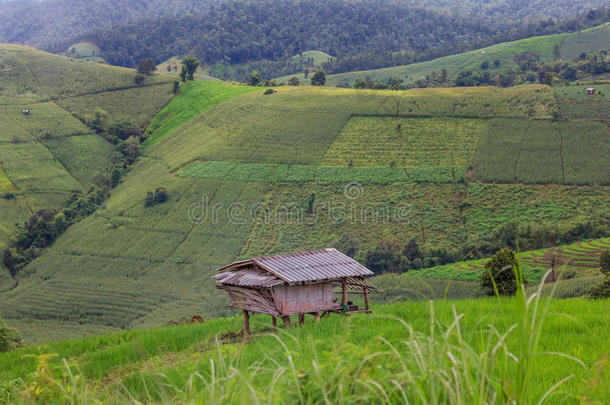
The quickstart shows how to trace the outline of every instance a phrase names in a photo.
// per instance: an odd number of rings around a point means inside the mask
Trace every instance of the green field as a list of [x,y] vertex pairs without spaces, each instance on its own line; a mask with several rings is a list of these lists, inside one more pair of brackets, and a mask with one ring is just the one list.
[[152,121],[147,129],[148,137],[143,143],[144,148],[148,147],[156,143],[165,136],[204,111],[228,99],[247,92],[254,90],[254,88],[244,86],[240,87],[234,86],[220,82],[208,82],[204,83],[196,82],[191,82],[182,86],[180,90],[180,97],[173,99]]
[[543,86],[528,86],[505,89],[493,88],[422,89],[399,92],[365,91],[325,88],[280,88],[276,94],[264,95],[262,91],[253,91],[220,104],[206,113],[197,116],[181,127],[170,137],[166,137],[146,151],[149,156],[163,159],[174,169],[193,160],[228,160],[254,163],[307,164],[318,163],[338,136],[349,118],[354,115],[417,117],[469,117],[473,118],[510,117],[525,117],[531,114],[538,118],[549,117],[556,108],[553,95],[550,88]]
[[337,138],[321,160],[321,164],[332,166],[368,166],[431,167],[455,166],[468,167],[472,165],[477,146],[486,126],[485,121],[462,119],[420,119],[353,117],[346,124]]
[[[127,331],[27,348],[0,355],[0,379],[5,381],[0,394],[18,396],[20,391],[42,389],[41,398],[68,399],[81,403],[97,399],[103,402],[139,401],[144,402],[253,402],[350,403],[421,401],[436,403],[450,401],[500,403],[496,394],[523,403],[538,402],[549,392],[548,402],[576,401],[581,395],[602,403],[607,402],[610,385],[603,359],[607,352],[609,339],[605,301],[553,300],[547,308],[544,300],[535,300],[527,306],[520,298],[404,303],[375,305],[373,314],[348,317],[333,315],[316,324],[309,317],[304,327],[288,330],[280,328],[277,334],[270,334],[269,316],[254,316],[251,321],[255,339],[247,345],[241,343],[241,317],[209,320],[202,325],[173,326],[141,331]],[[49,365],[40,371],[37,378],[29,376],[43,360]],[[72,366],[72,378],[62,363],[63,358]],[[562,381],[559,390],[548,391]],[[47,361],[42,356],[48,353],[54,354]]]
[[[608,45],[610,38],[610,24],[605,24],[600,26],[574,33],[553,35],[529,38],[511,42],[502,43],[469,52],[443,57],[428,61],[401,66],[328,75],[327,80],[328,85],[348,84],[352,85],[356,79],[368,76],[374,81],[386,82],[390,78],[406,79],[406,83],[413,83],[435,72],[439,75],[443,68],[447,70],[449,80],[453,79],[461,70],[481,70],[481,64],[486,61],[493,66],[493,62],[498,59],[501,63],[499,69],[489,69],[490,74],[518,67],[514,60],[514,55],[521,52],[530,51],[539,54],[542,60],[548,62],[553,62],[553,48],[555,44],[559,46],[563,58],[570,60],[584,52],[588,54],[596,53],[602,50],[608,50]],[[308,83],[303,74],[295,75],[303,82]],[[275,80],[278,82],[287,81],[291,76],[287,76]]]
[[474,165],[477,178],[487,182],[553,183],[564,184],[610,184],[610,161],[606,158],[610,153],[610,139],[606,122],[590,120],[575,120],[555,122],[531,120],[519,120],[504,119],[491,121],[481,142]]
[[121,90],[110,91],[89,95],[60,99],[57,103],[71,113],[83,116],[92,113],[98,107],[109,113],[110,117],[115,119],[124,116],[131,118],[137,126],[144,128],[150,121],[172,98],[172,94],[173,82],[148,85],[141,87],[137,87]]
[[[382,240],[403,245],[414,236],[422,247],[460,249],[467,240],[481,238],[509,221],[567,228],[610,215],[606,186],[487,184],[474,179],[482,173],[477,165],[483,145],[491,143],[492,152],[502,138],[489,128],[500,127],[506,137],[523,137],[521,130],[503,130],[502,121],[536,127],[535,136],[543,137],[559,128],[575,128],[591,137],[601,134],[597,121],[550,121],[559,112],[553,88],[536,85],[504,89],[490,88],[427,89],[390,92],[303,87],[279,88],[276,94],[264,95],[262,89],[215,82],[195,82],[182,86],[179,94],[150,123],[143,157],[97,213],[73,226],[55,242],[54,246],[23,270],[14,282],[7,280],[0,301],[0,313],[4,318],[21,322],[26,337],[36,339],[42,329],[54,324],[54,338],[74,336],[76,322],[91,331],[96,329],[149,327],[196,313],[212,316],[226,315],[226,297],[217,291],[209,277],[215,268],[239,258],[326,247],[347,235],[357,242],[359,261]],[[41,140],[74,180],[82,181],[95,171],[84,163],[104,161],[81,156],[96,136],[85,136]],[[144,207],[145,194],[161,186],[168,188],[169,202],[151,207]],[[530,170],[546,174],[547,150],[532,153]],[[471,296],[474,286],[463,283],[450,290],[451,297]],[[17,197],[15,203],[46,204],[40,193]],[[584,143],[574,156],[597,156],[598,146]],[[579,176],[587,184],[596,182],[589,162]],[[435,296],[442,296],[446,282],[435,281]],[[488,176],[494,175],[495,165],[482,166]],[[141,94],[163,85],[136,89]],[[20,185],[5,166],[11,180]],[[17,281],[18,288],[7,291]],[[452,278],[450,273],[438,277]]]
[[[0,198],[0,248],[4,249],[17,223],[23,223],[37,210],[63,208],[73,193],[88,188],[94,175],[106,172],[112,164],[114,147],[91,130],[72,114],[90,115],[98,106],[111,113],[111,119],[126,115],[143,127],[172,97],[173,78],[162,75],[155,75],[147,78],[144,86],[137,86],[134,81],[135,71],[82,61],[50,54],[27,47],[2,44],[0,48],[0,150],[0,192],[11,192],[11,198]],[[3,264],[0,264],[0,292],[12,288],[16,282],[9,275]]]

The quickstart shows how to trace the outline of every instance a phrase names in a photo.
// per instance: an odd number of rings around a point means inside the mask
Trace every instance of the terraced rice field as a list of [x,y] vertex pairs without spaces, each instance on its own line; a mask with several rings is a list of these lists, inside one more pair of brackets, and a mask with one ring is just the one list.
[[[523,252],[519,254],[520,259],[526,273],[531,281],[537,281],[544,273],[552,268],[552,263],[555,262],[555,268],[558,273],[565,270],[570,271],[576,271],[576,278],[583,278],[599,276],[599,262],[601,251],[610,250],[610,238],[603,238],[590,241],[575,243],[554,248],[543,249]],[[464,262],[417,271],[418,276],[436,278],[442,273],[446,278],[467,281],[478,281],[483,270],[487,259],[476,260]]]
[[475,162],[475,174],[478,179],[488,182],[554,183],[563,184],[610,184],[610,150],[610,137],[605,123],[592,120],[574,120],[557,122],[532,120],[499,119],[490,121],[488,128],[481,141]]
[[337,138],[327,151],[320,164],[331,166],[388,166],[411,167],[468,167],[472,165],[477,146],[486,126],[485,121],[469,119],[435,118],[352,117],[346,124]]

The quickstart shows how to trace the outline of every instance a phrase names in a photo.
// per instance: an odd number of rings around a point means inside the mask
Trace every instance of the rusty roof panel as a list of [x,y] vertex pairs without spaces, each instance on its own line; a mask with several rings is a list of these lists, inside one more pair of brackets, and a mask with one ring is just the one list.
[[284,283],[285,282],[267,271],[254,268],[247,268],[245,269],[240,269],[232,271],[224,272],[214,275],[213,278],[218,282],[225,285],[229,285],[247,287],[270,287]]
[[265,257],[253,259],[252,261],[259,266],[271,272],[277,276],[292,283],[334,279],[348,277],[356,277],[373,276],[372,272],[353,259],[334,249],[324,249],[322,250]]

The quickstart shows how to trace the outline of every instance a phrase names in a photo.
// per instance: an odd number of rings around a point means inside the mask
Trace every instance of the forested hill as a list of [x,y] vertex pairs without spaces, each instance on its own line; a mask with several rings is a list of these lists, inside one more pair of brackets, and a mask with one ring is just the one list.
[[[496,43],[530,36],[569,31],[605,22],[609,14],[604,8],[559,22],[533,13],[526,22],[509,13],[515,8],[507,7],[503,13],[498,9],[480,8],[467,16],[434,8],[423,8],[404,1],[367,0],[237,0],[212,6],[206,13],[150,18],[94,30],[75,37],[51,50],[62,53],[74,42],[92,42],[99,46],[106,61],[121,66],[134,67],[141,58],[150,57],[159,62],[180,54],[193,53],[206,65],[234,66],[238,64],[251,64],[247,70],[259,69],[266,78],[297,73],[299,68],[285,63],[291,56],[307,50],[320,50],[336,57],[326,69],[331,73],[407,64],[465,51]],[[233,74],[222,79],[244,79]],[[570,6],[563,9],[559,3],[558,10],[571,10]]]
[[407,3],[382,0],[352,1],[346,0],[237,0],[214,7],[205,14],[149,19],[90,32],[73,39],[79,41],[91,41],[98,45],[109,63],[132,67],[141,57],[152,57],[159,62],[179,53],[192,52],[206,64],[221,62],[241,63],[263,59],[274,60],[311,49],[318,49],[335,56],[381,50],[394,51],[409,50],[413,52],[434,54],[441,49],[463,49],[481,41],[488,40],[496,34],[493,28],[482,20],[443,15],[435,11],[412,7]]
[[173,56],[192,52],[207,65],[233,66],[248,63],[247,69],[261,69],[265,77],[275,77],[296,72],[294,66],[286,66],[286,59],[303,51],[320,50],[337,57],[326,69],[330,73],[402,65],[524,37],[576,30],[604,22],[607,16],[606,9],[590,11],[606,4],[605,0],[559,0],[552,3],[536,0],[508,0],[493,2],[482,0],[241,0],[170,0],[131,1],[109,0],[0,0],[0,41],[27,44],[62,54],[75,42],[90,41],[101,48],[102,57],[109,63],[133,68],[142,57],[152,57],[158,63]]
[[218,0],[198,0],[194,1],[182,0],[34,0],[0,0],[0,42],[20,43],[46,49],[70,37],[91,29],[105,27],[122,22],[148,17],[202,12],[206,10],[210,4]]

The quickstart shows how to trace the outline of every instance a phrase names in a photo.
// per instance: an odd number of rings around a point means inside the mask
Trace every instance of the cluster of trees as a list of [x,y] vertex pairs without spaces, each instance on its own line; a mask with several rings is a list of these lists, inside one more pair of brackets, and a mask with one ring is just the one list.
[[41,251],[53,243],[57,237],[63,233],[71,224],[93,213],[102,202],[107,198],[109,188],[92,186],[81,194],[74,194],[65,208],[61,210],[49,209],[43,209],[36,212],[23,224],[18,224],[15,232],[8,247],[3,250],[3,261],[13,277],[30,262],[40,255]]
[[237,0],[213,5],[204,13],[141,19],[87,32],[55,46],[54,51],[62,52],[74,41],[91,41],[101,48],[103,57],[110,63],[134,68],[141,58],[151,56],[157,63],[175,55],[192,53],[206,65],[226,67],[217,71],[225,79],[243,80],[248,73],[256,69],[266,78],[302,72],[305,68],[291,57],[307,50],[320,50],[336,56],[322,67],[328,73],[377,68],[416,62],[487,45],[537,34],[545,34],[580,28],[604,21],[607,17],[605,10],[581,16],[574,22],[559,23],[549,19],[533,22],[524,28],[521,21],[505,14],[505,24],[490,23],[490,15],[476,14],[468,16],[415,7],[407,2],[375,0],[353,2],[346,0]]
[[159,204],[165,203],[169,198],[167,190],[164,186],[159,186],[154,192],[148,191],[146,195],[144,204],[146,207],[150,207]]
[[[491,233],[481,237],[468,237],[463,242],[460,248],[449,249],[441,246],[420,246],[414,237],[404,246],[388,241],[380,241],[376,247],[365,254],[365,264],[373,271],[378,274],[388,272],[398,273],[467,260],[485,258],[505,248],[516,250],[529,250],[545,248],[566,244],[581,240],[598,238],[610,235],[610,224],[606,220],[595,223],[585,222],[563,228],[546,224],[520,224],[516,222],[508,222]],[[340,250],[352,256],[356,255],[360,249],[357,241],[347,238],[340,241],[336,246]]]
[[[141,131],[129,117],[120,117],[112,120],[107,112],[98,107],[90,114],[78,117],[87,125],[110,142],[116,146],[112,154],[112,165],[106,173],[98,173],[91,180],[91,187],[79,194],[73,194],[66,207],[60,210],[50,209],[42,209],[32,215],[29,220],[22,224],[18,224],[15,232],[10,239],[10,244],[3,252],[3,261],[13,277],[29,263],[33,260],[72,224],[92,214],[109,195],[110,189],[118,185],[122,177],[135,162],[140,152]],[[167,198],[167,191],[161,186],[152,196],[155,203],[164,202]]]
[[[519,68],[495,74],[489,74],[489,62],[483,62],[480,71],[461,71],[452,85],[458,86],[468,86],[491,85],[506,87],[518,84],[531,83],[537,82],[550,85],[557,82],[566,82],[573,81],[588,75],[598,75],[610,72],[610,58],[607,51],[602,51],[597,54],[589,55],[582,53],[578,58],[571,61],[562,60],[559,51],[559,47],[555,45],[555,61],[551,63],[543,62],[538,54],[530,51],[523,52],[515,55],[514,59]],[[440,84],[430,81],[428,88]]]
[[461,70],[454,79],[450,80],[446,69],[442,69],[439,74],[435,71],[413,83],[406,84],[403,78],[391,77],[385,81],[373,81],[368,75],[363,78],[357,78],[352,86],[357,89],[404,90],[409,88],[448,87],[454,86],[463,87],[489,85],[503,87],[536,82],[550,85],[559,82],[567,82],[576,80],[585,76],[605,74],[610,72],[610,56],[607,51],[601,51],[597,54],[588,55],[583,53],[577,58],[571,61],[561,59],[558,46],[555,46],[555,60],[552,64],[542,61],[540,55],[530,51],[520,52],[513,57],[518,68],[497,70],[503,66],[500,60],[482,62],[479,70]]

